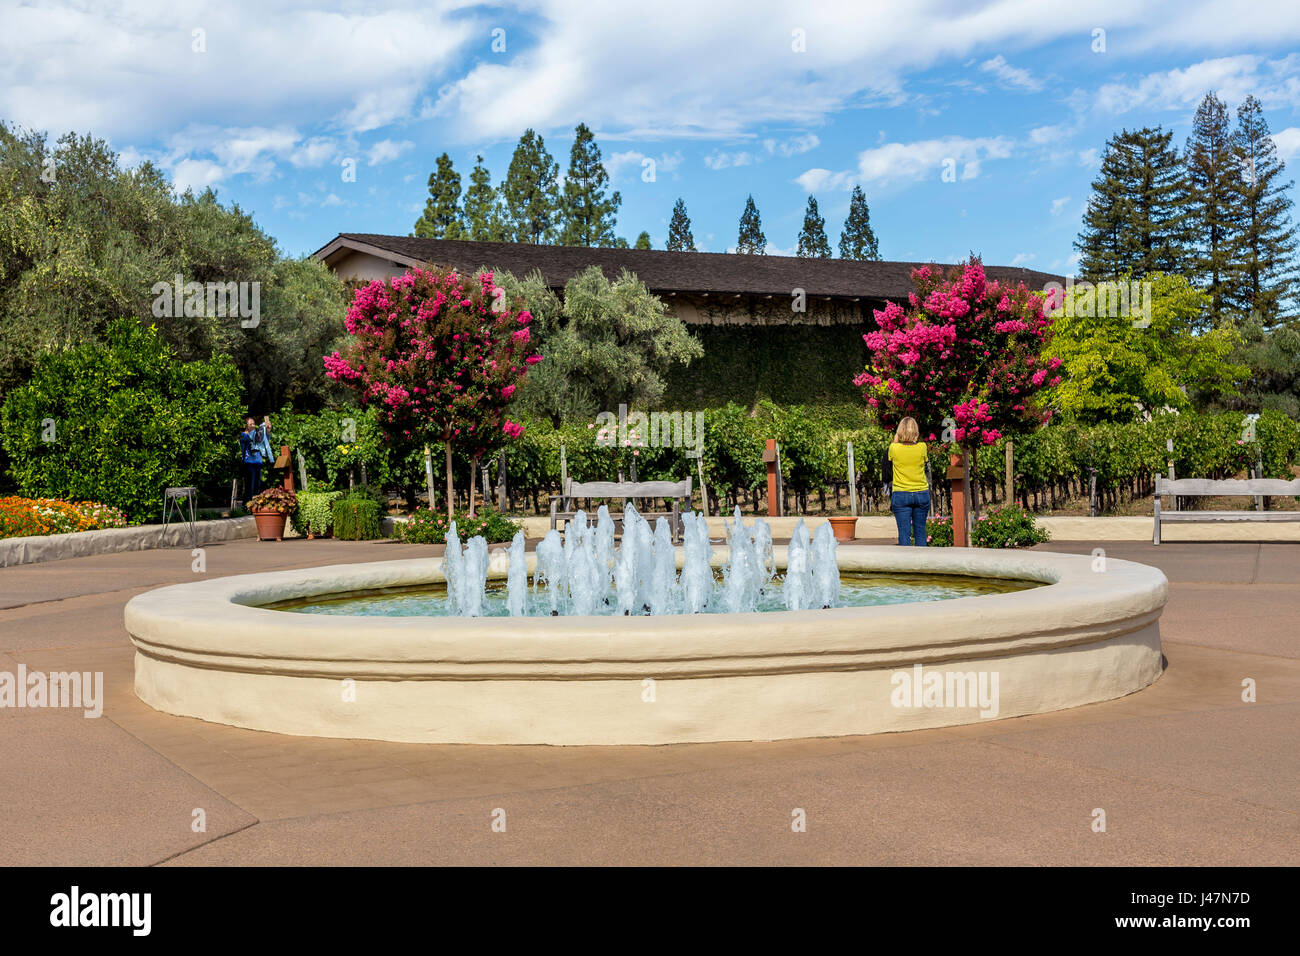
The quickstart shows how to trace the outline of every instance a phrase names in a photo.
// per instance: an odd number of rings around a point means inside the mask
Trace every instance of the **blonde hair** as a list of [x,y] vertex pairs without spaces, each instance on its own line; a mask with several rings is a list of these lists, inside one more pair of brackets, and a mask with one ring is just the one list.
[[900,443],[916,443],[919,438],[919,428],[917,422],[912,417],[907,417],[902,419],[899,423],[894,437],[894,441]]

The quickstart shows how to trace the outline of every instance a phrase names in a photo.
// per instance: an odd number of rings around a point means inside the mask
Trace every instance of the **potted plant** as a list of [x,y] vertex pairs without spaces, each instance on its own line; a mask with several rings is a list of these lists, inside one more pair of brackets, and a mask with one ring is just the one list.
[[850,541],[855,539],[857,516],[831,516],[827,519],[831,525],[834,538],[838,541]]
[[270,487],[261,492],[248,502],[248,508],[255,518],[259,540],[282,540],[287,519],[297,509],[297,498],[293,492],[281,487]]
[[298,493],[298,509],[294,516],[294,527],[301,532],[305,532],[308,539],[330,537],[332,532],[334,500],[343,495],[342,491],[322,491],[313,489]]

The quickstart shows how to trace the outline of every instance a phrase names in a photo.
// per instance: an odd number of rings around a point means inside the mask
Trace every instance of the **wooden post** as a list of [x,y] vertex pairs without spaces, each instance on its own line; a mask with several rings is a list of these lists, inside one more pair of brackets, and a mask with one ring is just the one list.
[[566,446],[562,443],[560,451],[561,494],[566,494],[568,481],[567,470],[567,451]]
[[290,446],[282,444],[279,455],[272,467],[284,469],[284,476],[282,482],[284,489],[290,492],[296,491],[294,481]]
[[776,441],[768,438],[765,443],[765,448],[763,454],[763,461],[766,467],[767,478],[768,517],[774,517],[779,515]]
[[953,541],[954,547],[967,547],[969,539],[967,529],[968,513],[966,497],[966,466],[964,453],[958,451],[950,454],[950,464],[946,476],[950,483],[952,507],[952,521]]
[[775,461],[778,498],[778,516],[785,516],[785,507],[783,477],[781,463],[781,459],[779,441],[775,445],[776,463]]
[[1013,445],[1012,440],[1008,439],[1005,445],[1005,505],[1011,505],[1015,503],[1014,480]]
[[710,516],[707,491],[702,464],[703,458],[702,454],[697,457],[697,468],[701,492],[701,496],[702,506],[701,510],[704,516]]
[[1089,485],[1089,513],[1090,517],[1096,517],[1096,476],[1095,469],[1090,468]]
[[858,505],[856,491],[856,473],[853,446],[851,441],[847,443],[847,457],[848,475],[850,495],[850,507],[851,515],[856,517],[858,514]]

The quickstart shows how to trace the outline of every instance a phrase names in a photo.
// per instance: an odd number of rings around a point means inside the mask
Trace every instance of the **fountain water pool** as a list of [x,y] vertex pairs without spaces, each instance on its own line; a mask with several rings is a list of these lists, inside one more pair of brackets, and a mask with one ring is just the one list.
[[685,548],[674,548],[667,522],[661,517],[652,529],[629,503],[624,514],[624,538],[618,550],[613,545],[614,526],[606,507],[601,506],[594,526],[580,510],[562,533],[551,531],[538,545],[531,587],[524,536],[519,531],[507,552],[506,587],[487,585],[488,545],[480,536],[461,546],[455,521],[451,522],[444,559],[445,586],[374,595],[330,595],[275,605],[275,609],[327,615],[469,617],[709,614],[873,606],[1002,593],[1038,586],[1033,582],[977,577],[947,577],[932,575],[840,575],[831,525],[821,524],[811,539],[801,519],[793,530],[785,575],[777,575],[769,525],[762,518],[746,526],[738,508],[727,528],[729,556],[716,574],[706,521],[694,512],[683,515]]
[[[688,521],[682,547],[669,551],[648,524],[625,518],[623,546],[614,549],[611,523],[598,516],[593,530],[549,537],[530,555],[517,543],[496,552],[472,542],[444,558],[417,558],[215,578],[147,591],[128,602],[124,621],[136,649],[135,691],[144,702],[164,712],[279,733],[402,741],[498,744],[652,744],[861,734],[944,726],[1061,709],[1123,696],[1147,686],[1162,674],[1159,620],[1169,588],[1159,569],[1109,558],[1100,573],[1089,555],[842,545],[832,550],[840,594],[831,596],[825,538],[796,533],[788,546],[772,546],[761,524],[728,527],[728,547],[711,545],[703,518]],[[1023,590],[874,606],[853,606],[844,598],[846,585],[883,576],[1011,580]],[[439,587],[454,616],[289,613],[275,608],[353,595],[400,598]],[[951,690],[993,686],[999,698],[991,709]],[[757,590],[782,609],[792,601],[813,609],[760,612]],[[608,598],[614,614],[571,613],[604,605]]]

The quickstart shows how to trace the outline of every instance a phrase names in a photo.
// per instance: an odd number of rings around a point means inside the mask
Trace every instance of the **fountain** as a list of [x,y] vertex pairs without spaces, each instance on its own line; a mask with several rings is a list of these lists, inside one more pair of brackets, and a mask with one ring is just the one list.
[[[161,711],[278,733],[420,742],[591,744],[649,744],[861,734],[944,726],[1062,709],[1130,694],[1157,680],[1162,671],[1159,620],[1169,589],[1160,570],[1110,558],[1100,574],[1087,554],[837,545],[828,524],[795,523],[788,545],[774,545],[770,524],[735,513],[721,524],[727,547],[713,547],[706,517],[683,515],[683,544],[674,548],[666,521],[651,525],[629,505],[624,511],[621,541],[606,507],[550,532],[528,554],[522,533],[494,552],[480,536],[463,543],[453,523],[442,556],[222,577],[147,591],[128,602],[124,620],[136,650],[136,694]],[[944,706],[914,704],[935,680],[958,696]],[[959,693],[964,687],[995,687],[1000,698],[990,709]],[[653,703],[643,695],[647,678],[657,684]]]

